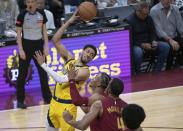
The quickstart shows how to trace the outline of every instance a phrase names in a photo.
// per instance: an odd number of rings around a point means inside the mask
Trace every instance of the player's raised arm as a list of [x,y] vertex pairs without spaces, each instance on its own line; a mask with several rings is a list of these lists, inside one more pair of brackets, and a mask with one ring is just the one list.
[[88,103],[88,99],[89,98],[85,97],[80,96],[80,95],[76,87],[76,84],[75,79],[77,75],[76,71],[75,73],[75,68],[74,64],[70,63],[69,66],[70,70],[68,72],[68,77],[70,85],[70,94],[72,99],[72,103],[76,105],[76,106],[87,105]]
[[84,84],[88,79],[90,75],[90,73],[89,69],[83,68],[81,68],[78,72],[76,78],[75,76],[75,80],[79,82],[80,84]]
[[96,101],[96,102],[92,104],[90,111],[80,120],[78,121],[74,121],[72,117],[72,116],[69,111],[65,111],[63,114],[63,117],[66,122],[72,126],[78,129],[82,130],[86,130],[89,125],[94,119],[98,117],[103,110],[102,108],[102,104],[101,101]]
[[40,52],[42,51],[36,51],[34,57],[37,61],[38,63],[48,74],[50,76],[57,82],[60,84],[62,84],[64,82],[68,82],[68,79],[67,75],[65,75],[63,76],[52,70],[51,68],[46,65],[45,60],[45,55]]
[[79,17],[75,15],[77,14],[77,10],[68,21],[63,25],[59,28],[55,34],[52,39],[54,45],[61,57],[66,61],[70,60],[68,59],[73,59],[73,56],[60,41],[61,38],[64,33],[65,29]]

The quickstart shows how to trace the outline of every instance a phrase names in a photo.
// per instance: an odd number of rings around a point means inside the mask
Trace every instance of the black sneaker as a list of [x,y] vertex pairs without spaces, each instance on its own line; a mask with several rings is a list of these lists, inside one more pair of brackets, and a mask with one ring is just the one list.
[[22,109],[26,109],[27,108],[26,104],[18,102],[17,107]]

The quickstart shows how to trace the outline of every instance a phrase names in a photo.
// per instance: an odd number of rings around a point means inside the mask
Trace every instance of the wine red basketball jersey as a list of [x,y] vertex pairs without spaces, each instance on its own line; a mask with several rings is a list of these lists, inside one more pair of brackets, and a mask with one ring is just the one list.
[[90,127],[91,131],[132,131],[130,130],[125,128],[123,120],[121,116],[121,112],[123,108],[124,107],[128,104],[119,98],[117,99],[116,100],[110,97],[107,97],[102,100],[101,99],[103,109],[103,113],[102,116],[95,119],[94,119],[90,125]]

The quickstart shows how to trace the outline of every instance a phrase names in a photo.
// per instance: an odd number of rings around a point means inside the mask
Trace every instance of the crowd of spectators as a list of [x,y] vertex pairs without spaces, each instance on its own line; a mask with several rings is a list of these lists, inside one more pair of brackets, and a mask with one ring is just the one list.
[[126,22],[131,26],[132,30],[132,38],[134,62],[133,65],[134,65],[133,72],[133,73],[137,73],[136,74],[141,72],[141,64],[143,60],[143,56],[146,54],[158,55],[157,56],[157,61],[154,67],[154,71],[161,71],[163,67],[169,52],[170,47],[169,46],[166,42],[161,41],[157,41],[157,38],[155,29],[153,21],[150,15],[149,14],[149,5],[145,2],[139,2],[136,7],[135,12],[133,13],[124,20]]
[[17,17],[19,13],[18,5],[17,4],[16,0],[0,0],[0,19],[2,19],[6,21],[6,30],[12,29],[15,30],[15,25]]
[[[136,74],[141,73],[140,66],[143,60],[143,55],[148,54],[153,55],[155,55],[151,53],[154,52],[157,56],[157,60],[153,71],[169,70],[173,68],[180,67],[183,65],[182,58],[183,60],[183,22],[180,11],[179,12],[179,7],[176,5],[177,1],[173,0],[163,0],[153,1],[155,5],[153,5],[150,9],[150,15],[149,13],[149,9],[147,6],[147,2],[144,0],[140,0],[142,1],[137,4],[135,12],[126,18],[125,21],[131,25],[132,29],[132,33],[133,57],[133,66],[134,64],[133,73]],[[154,41],[157,41],[157,45],[155,47]],[[164,65],[166,65],[167,66],[163,69]],[[154,33],[152,32],[155,31]]]

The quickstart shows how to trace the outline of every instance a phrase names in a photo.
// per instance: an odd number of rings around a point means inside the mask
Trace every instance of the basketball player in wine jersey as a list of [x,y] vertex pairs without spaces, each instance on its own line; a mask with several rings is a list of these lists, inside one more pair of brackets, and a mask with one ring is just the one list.
[[95,101],[92,105],[89,112],[79,121],[74,121],[72,118],[72,116],[69,111],[65,111],[63,114],[64,119],[67,123],[76,128],[81,130],[85,130],[90,124],[90,130],[93,131],[103,131],[101,130],[110,131],[131,131],[128,129],[126,129],[122,118],[121,116],[121,112],[123,108],[127,105],[127,103],[120,99],[119,96],[123,90],[124,88],[123,82],[120,79],[116,78],[115,78],[110,81],[108,86],[107,88],[107,92],[108,96],[101,100]]

